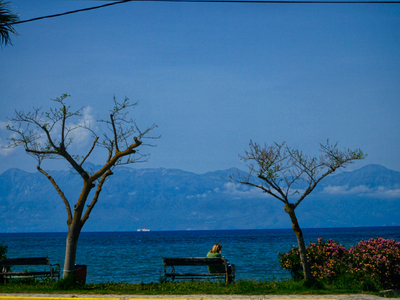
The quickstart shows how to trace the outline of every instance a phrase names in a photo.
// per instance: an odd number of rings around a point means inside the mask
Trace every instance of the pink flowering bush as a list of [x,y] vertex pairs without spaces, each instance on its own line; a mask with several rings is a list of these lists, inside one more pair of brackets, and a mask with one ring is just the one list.
[[348,250],[349,256],[349,267],[348,272],[357,276],[362,277],[369,276],[379,281],[383,288],[400,288],[400,242],[396,242],[394,239],[390,240],[389,239],[377,238],[359,242],[358,244]]
[[[313,277],[320,281],[334,281],[339,278],[349,281],[355,281],[366,286],[378,286],[382,288],[400,288],[400,242],[381,238],[373,239],[366,241],[362,241],[348,250],[343,246],[332,240],[324,241],[320,238],[317,243],[310,243],[306,250],[307,257]],[[293,247],[289,252],[282,254],[278,253],[279,261],[281,268],[289,270],[293,278],[302,278],[302,269],[298,247]]]
[[338,275],[340,274],[340,271],[343,267],[345,259],[346,259],[347,251],[344,246],[340,245],[334,240],[329,240],[324,242],[320,238],[318,243],[310,243],[307,252],[307,259],[310,265],[311,270],[313,277],[321,280],[326,279],[332,280]]

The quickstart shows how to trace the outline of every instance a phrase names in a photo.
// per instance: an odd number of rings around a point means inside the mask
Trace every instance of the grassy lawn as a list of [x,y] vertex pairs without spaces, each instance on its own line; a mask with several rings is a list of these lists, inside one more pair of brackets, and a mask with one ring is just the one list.
[[42,293],[85,294],[89,295],[94,294],[108,294],[157,295],[193,295],[198,294],[205,295],[209,294],[220,295],[286,295],[290,294],[307,295],[347,294],[354,293],[364,293],[375,294],[384,297],[395,297],[400,298],[400,295],[393,293],[381,293],[375,288],[362,283],[356,284],[348,282],[324,283],[317,283],[310,286],[306,286],[303,281],[288,280],[284,281],[270,281],[238,280],[232,284],[228,284],[221,282],[195,281],[190,281],[140,284],[133,284],[112,282],[99,284],[87,284],[84,286],[80,286],[70,281],[61,280],[52,284],[40,281],[32,282],[24,282],[12,281],[5,284],[0,284],[0,293]]

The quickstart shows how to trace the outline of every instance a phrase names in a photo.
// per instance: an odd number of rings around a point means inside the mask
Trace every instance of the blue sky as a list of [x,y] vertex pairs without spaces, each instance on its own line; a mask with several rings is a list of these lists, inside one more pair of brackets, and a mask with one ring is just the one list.
[[[5,145],[8,134],[4,128],[15,109],[29,111],[33,106],[47,108],[54,105],[50,100],[66,93],[71,95],[69,102],[75,109],[83,105],[88,119],[105,118],[111,108],[113,95],[120,99],[126,97],[139,102],[132,115],[142,129],[155,123],[159,126],[153,133],[163,137],[156,141],[157,147],[142,150],[151,153],[150,161],[136,166],[142,168],[177,168],[198,173],[236,167],[246,170],[246,166],[237,156],[247,150],[250,139],[259,143],[285,142],[290,146],[301,149],[306,153],[317,154],[319,145],[329,139],[341,148],[360,148],[369,155],[349,169],[356,169],[366,164],[376,163],[400,172],[400,4],[262,4],[131,2],[91,11],[17,25],[18,36],[12,36],[13,45],[0,48],[0,100],[0,144]],[[10,8],[20,14],[21,20],[109,3],[102,1],[34,0],[11,0]],[[0,173],[14,166],[34,173],[36,162],[21,150],[9,151],[2,149],[0,153]],[[90,147],[90,139],[82,136],[73,150],[78,152]],[[102,164],[104,156],[98,155],[91,162]],[[56,165],[42,165],[50,169]]]

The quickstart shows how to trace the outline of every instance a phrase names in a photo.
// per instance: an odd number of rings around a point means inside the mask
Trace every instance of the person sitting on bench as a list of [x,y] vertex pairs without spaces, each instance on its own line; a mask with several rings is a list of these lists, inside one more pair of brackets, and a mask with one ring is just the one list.
[[[217,243],[212,248],[208,253],[206,257],[209,258],[218,257],[222,257],[221,253],[222,249],[222,248],[221,244]],[[208,269],[209,273],[223,273],[225,272],[225,268],[222,264],[221,266],[208,266]],[[232,271],[231,265],[226,260],[228,273],[230,275]]]

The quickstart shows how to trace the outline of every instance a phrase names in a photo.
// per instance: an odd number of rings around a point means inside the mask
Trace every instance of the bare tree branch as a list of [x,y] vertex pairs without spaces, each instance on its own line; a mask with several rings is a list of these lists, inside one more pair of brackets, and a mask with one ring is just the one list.
[[85,224],[89,217],[91,212],[93,209],[98,200],[103,185],[107,177],[112,175],[113,174],[111,170],[108,170],[102,177],[96,188],[95,194],[90,205],[88,205],[87,209],[83,217],[82,218],[82,226]]
[[[275,197],[289,204],[289,198],[299,193],[299,189],[292,186],[304,181],[308,187],[299,197],[295,202],[294,209],[303,201],[306,196],[310,194],[321,180],[339,168],[343,168],[356,160],[365,158],[365,154],[359,149],[353,150],[341,151],[337,148],[337,144],[331,145],[328,140],[326,145],[320,144],[322,155],[319,157],[311,157],[302,153],[301,151],[292,149],[284,144],[286,143],[260,146],[259,144],[250,141],[250,151],[246,151],[244,156],[239,157],[245,161],[249,161],[254,162],[250,165],[249,174],[253,174],[264,182],[265,186],[261,184],[250,183],[246,180],[240,180],[236,181],[244,184],[251,185],[260,188],[264,191],[268,191],[272,196],[276,191]],[[317,175],[323,172],[320,176]]]
[[111,124],[112,124],[112,128],[114,135],[114,139],[116,152],[119,152],[118,141],[118,136],[117,131],[115,125],[115,123],[113,118],[113,114],[110,114]]
[[68,200],[60,188],[52,177],[51,175],[50,175],[39,166],[37,166],[38,171],[46,176],[56,190],[59,195],[63,201],[65,205],[67,213],[67,223],[68,225],[71,224],[72,220],[72,214],[70,205]]
[[90,155],[94,149],[99,138],[97,136],[95,140],[96,141],[94,141],[92,146],[88,153],[87,154],[82,160],[80,164],[81,167],[83,164]]
[[135,143],[131,144],[126,150],[117,152],[111,157],[110,157],[105,165],[93,175],[89,177],[89,182],[93,182],[95,181],[108,171],[111,167],[118,163],[119,159],[120,159],[125,156],[128,156],[135,153],[135,148],[139,147],[139,146],[143,143],[136,138],[138,137],[134,137],[134,139]]

